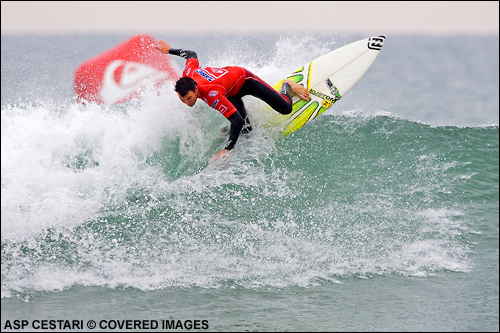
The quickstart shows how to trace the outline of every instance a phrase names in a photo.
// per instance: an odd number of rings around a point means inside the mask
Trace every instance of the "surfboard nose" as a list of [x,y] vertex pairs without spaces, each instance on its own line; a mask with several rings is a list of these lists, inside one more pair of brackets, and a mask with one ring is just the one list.
[[378,36],[369,38],[368,41],[368,48],[373,50],[377,50],[377,51],[381,50],[386,37],[382,35],[383,36]]

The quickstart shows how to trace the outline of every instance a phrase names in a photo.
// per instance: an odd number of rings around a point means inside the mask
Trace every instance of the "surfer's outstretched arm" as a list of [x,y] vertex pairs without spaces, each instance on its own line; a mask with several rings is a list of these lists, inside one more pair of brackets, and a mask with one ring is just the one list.
[[165,54],[171,54],[183,57],[187,60],[193,58],[197,59],[197,55],[195,51],[171,48],[170,44],[169,44],[162,40],[158,40],[158,46],[155,47],[156,49]]
[[238,112],[234,112],[232,115],[227,118],[230,122],[231,123],[230,130],[229,138],[227,143],[225,147],[226,150],[232,150],[234,147],[239,137],[241,130],[243,127],[245,123],[245,121],[242,116]]
[[228,141],[226,144],[225,148],[220,151],[220,152],[213,156],[212,160],[217,160],[221,158],[224,158],[228,156],[229,151],[233,149],[244,125],[245,121],[242,116],[238,112],[234,112],[232,115],[227,118],[231,124],[230,129],[230,133]]

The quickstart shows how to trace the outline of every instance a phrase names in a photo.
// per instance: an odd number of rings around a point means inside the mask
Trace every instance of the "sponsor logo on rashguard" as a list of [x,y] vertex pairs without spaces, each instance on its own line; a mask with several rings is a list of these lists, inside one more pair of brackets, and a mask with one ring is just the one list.
[[211,106],[211,107],[215,109],[215,108],[219,101],[217,98]]
[[228,71],[224,69],[220,69],[209,67],[205,67],[207,68],[199,68],[195,70],[195,72],[208,81],[211,82],[222,77],[223,76],[228,73]]
[[219,77],[227,73],[227,70],[219,69],[211,67],[206,67],[208,68],[215,74],[219,74]]
[[227,111],[227,107],[223,105],[221,105],[217,110],[223,114],[224,115],[225,115]]
[[209,96],[212,97],[216,96],[218,93],[218,91],[214,90],[209,92]]
[[211,82],[214,80],[216,79],[213,77],[208,73],[201,69],[196,69],[195,72],[208,81]]

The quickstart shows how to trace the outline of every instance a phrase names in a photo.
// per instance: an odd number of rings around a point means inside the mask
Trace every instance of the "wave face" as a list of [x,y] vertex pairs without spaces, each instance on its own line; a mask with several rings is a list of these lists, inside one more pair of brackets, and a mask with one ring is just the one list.
[[[400,46],[405,38],[389,38],[374,66],[351,92],[316,120],[284,139],[255,122],[253,133],[242,137],[225,163],[209,163],[210,158],[222,148],[226,140],[218,131],[227,121],[200,101],[191,109],[184,107],[168,84],[158,93],[146,90],[141,100],[115,106],[75,104],[66,88],[48,93],[40,79],[17,86],[24,96],[17,103],[14,88],[22,76],[3,70],[12,40],[2,38],[2,193],[2,253],[2,297],[41,291],[59,291],[75,286],[131,287],[143,290],[157,290],[172,287],[241,287],[247,289],[266,287],[310,287],[326,281],[336,283],[352,277],[367,278],[378,276],[426,277],[445,271],[468,273],[475,269],[473,236],[484,233],[492,237],[486,248],[498,241],[498,193],[498,56],[495,71],[489,72],[489,57],[482,67],[465,55],[452,61],[472,65],[453,76],[455,66],[436,68],[435,61],[455,52],[459,40],[449,39],[413,39],[421,48],[441,45],[432,59],[418,52],[410,55]],[[263,39],[259,50],[249,47],[256,41],[227,38],[223,47],[177,45],[196,50],[207,66],[241,64],[272,83],[309,60],[346,43],[342,40],[325,41],[325,37]],[[477,80],[496,80],[496,86],[471,83],[470,77],[477,74]],[[249,97],[246,102],[250,113],[263,105]],[[55,80],[59,74],[56,68],[44,78]],[[437,93],[432,88],[450,84],[448,90]],[[32,101],[25,101],[32,93],[36,95]],[[38,84],[37,89],[28,89],[30,84]],[[420,61],[418,69],[409,65]]]

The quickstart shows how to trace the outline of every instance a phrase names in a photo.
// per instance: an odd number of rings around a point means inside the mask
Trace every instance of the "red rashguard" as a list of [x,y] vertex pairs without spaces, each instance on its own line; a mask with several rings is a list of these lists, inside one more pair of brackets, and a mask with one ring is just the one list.
[[241,88],[245,81],[246,75],[245,71],[242,67],[231,66],[222,68],[206,67],[200,67],[198,59],[194,58],[189,58],[186,63],[183,75],[192,78],[197,82],[199,93],[199,98],[206,102],[210,106],[218,111],[227,118],[237,111],[235,107],[227,98],[235,95]]

